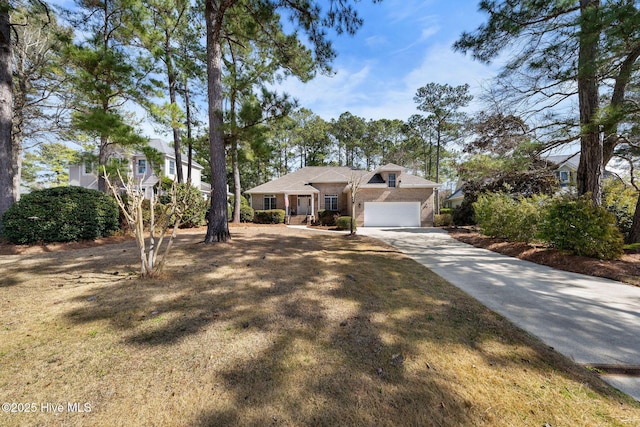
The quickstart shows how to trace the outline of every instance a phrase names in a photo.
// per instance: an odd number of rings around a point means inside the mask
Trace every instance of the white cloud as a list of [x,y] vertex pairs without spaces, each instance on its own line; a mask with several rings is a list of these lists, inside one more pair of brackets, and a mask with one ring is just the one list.
[[486,82],[497,74],[498,66],[494,65],[490,66],[480,63],[452,50],[450,45],[433,45],[426,51],[420,65],[405,75],[404,80],[407,87],[414,87],[414,91],[428,83],[432,82],[454,86],[469,83],[471,93],[475,96],[479,95],[482,87]]
[[373,48],[378,48],[385,47],[389,46],[389,41],[386,37],[378,35],[374,36],[372,36],[365,39],[365,43],[368,47]]
[[405,119],[418,112],[413,98],[417,89],[431,82],[455,86],[467,83],[471,85],[471,93],[477,97],[481,90],[481,85],[496,74],[497,67],[484,65],[451,50],[450,45],[440,44],[424,49],[421,60],[411,69],[403,69],[403,64],[381,63],[370,61],[363,65],[343,64],[336,69],[336,75],[332,77],[321,76],[306,84],[291,80],[285,83],[281,88],[299,100],[302,106],[308,108],[326,120],[337,117],[345,111],[369,119]]

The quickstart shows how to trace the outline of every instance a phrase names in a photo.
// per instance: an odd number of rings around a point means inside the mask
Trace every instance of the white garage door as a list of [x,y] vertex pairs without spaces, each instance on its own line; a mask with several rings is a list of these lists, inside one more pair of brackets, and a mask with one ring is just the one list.
[[364,227],[392,227],[397,226],[420,227],[420,202],[365,202],[364,207]]

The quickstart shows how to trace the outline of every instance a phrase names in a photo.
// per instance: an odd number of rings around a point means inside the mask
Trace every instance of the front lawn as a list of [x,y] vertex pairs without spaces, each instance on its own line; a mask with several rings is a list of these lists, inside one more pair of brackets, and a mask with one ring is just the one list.
[[177,426],[355,425],[362,426],[432,425],[437,426],[484,425],[491,426],[640,425],[640,405],[605,385],[594,373],[575,365],[391,247],[368,238],[290,229],[282,226],[233,228],[230,244],[202,245],[203,229],[180,233],[163,279],[138,280],[134,242],[55,252],[0,256],[0,394],[3,402],[36,403],[36,413],[0,413],[0,425]]

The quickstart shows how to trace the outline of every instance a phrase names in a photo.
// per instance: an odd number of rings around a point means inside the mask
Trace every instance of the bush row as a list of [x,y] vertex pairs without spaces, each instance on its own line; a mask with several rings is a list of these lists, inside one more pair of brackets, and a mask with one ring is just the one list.
[[93,239],[109,235],[118,230],[119,226],[118,216],[119,212],[117,204],[111,196],[101,192],[80,187],[56,187],[25,194],[3,214],[4,234],[13,244],[31,244],[39,242],[62,242]]
[[529,242],[539,240],[562,250],[579,255],[603,259],[616,259],[623,253],[623,237],[616,224],[615,216],[602,207],[593,205],[588,197],[577,198],[566,196],[552,198],[541,196],[515,199],[504,193],[482,194],[473,205],[476,220],[483,234],[515,241]]
[[260,224],[277,224],[284,223],[286,214],[285,210],[277,209],[272,210],[256,210],[254,213],[253,222]]

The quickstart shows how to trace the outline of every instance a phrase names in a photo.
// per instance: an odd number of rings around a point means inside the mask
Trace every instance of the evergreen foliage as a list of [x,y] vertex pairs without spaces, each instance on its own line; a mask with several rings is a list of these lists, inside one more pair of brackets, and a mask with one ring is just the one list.
[[505,192],[482,194],[474,204],[475,218],[483,234],[507,239],[512,241],[531,242],[536,238],[538,227],[544,213],[544,208],[547,198],[536,196],[529,198],[518,197],[516,200]]
[[99,191],[77,187],[57,187],[36,191],[25,195],[3,214],[4,234],[12,243],[21,244],[32,244],[38,242],[62,242],[93,239],[109,235],[118,230],[119,226],[117,205],[113,198]]
[[256,210],[254,214],[253,222],[260,224],[277,224],[284,223],[286,214],[285,210],[275,209],[273,210]]
[[[182,214],[182,220],[179,228],[193,228],[205,225],[205,217],[208,205],[197,188],[186,183],[178,183],[176,186],[176,192],[178,200],[184,200],[186,204],[186,208]],[[159,197],[159,201],[161,205],[166,205],[171,203],[171,194],[164,194]]]
[[[349,216],[342,216],[336,219],[336,228],[339,230],[350,230],[351,224],[351,217]],[[355,221],[353,225],[355,231],[356,226]]]
[[620,257],[623,252],[623,238],[621,233],[615,225],[615,216],[604,208],[593,204],[588,195],[575,199],[568,197],[560,197],[551,202],[541,223],[539,236],[544,240],[553,244],[556,248],[580,255],[603,259],[614,259]]

